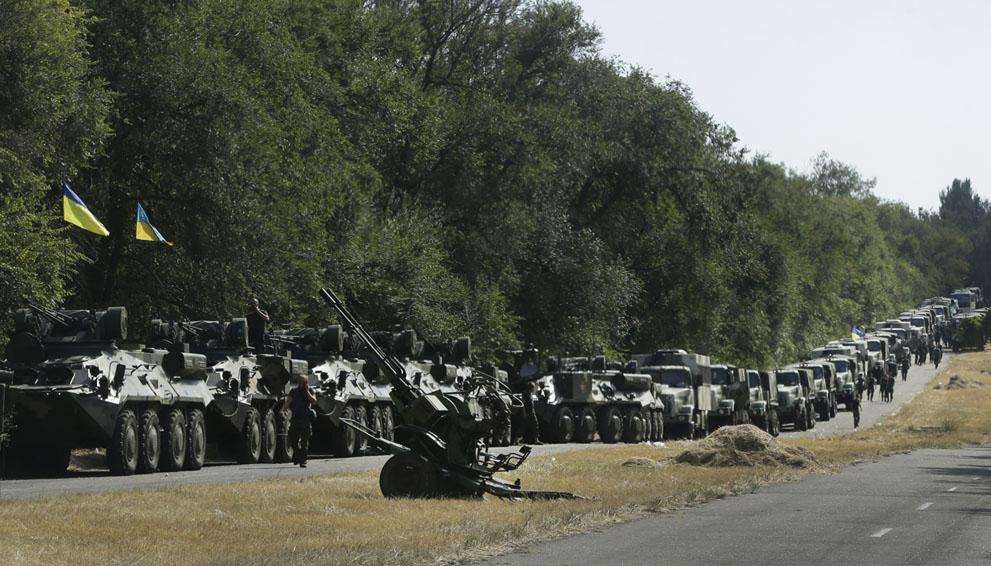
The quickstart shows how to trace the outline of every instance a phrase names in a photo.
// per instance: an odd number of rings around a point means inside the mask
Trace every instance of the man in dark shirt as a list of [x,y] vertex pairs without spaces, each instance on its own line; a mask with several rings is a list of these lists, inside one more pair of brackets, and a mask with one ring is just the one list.
[[247,321],[248,342],[249,346],[253,348],[256,353],[262,353],[264,345],[264,338],[266,330],[266,325],[270,320],[268,313],[260,308],[258,297],[252,297],[248,303],[248,312],[245,317]]
[[309,440],[312,433],[312,420],[313,412],[312,407],[318,401],[309,386],[306,375],[300,375],[296,386],[291,390],[284,402],[284,409],[287,408],[291,413],[291,417],[287,440],[293,451],[293,462],[305,469],[308,453]]

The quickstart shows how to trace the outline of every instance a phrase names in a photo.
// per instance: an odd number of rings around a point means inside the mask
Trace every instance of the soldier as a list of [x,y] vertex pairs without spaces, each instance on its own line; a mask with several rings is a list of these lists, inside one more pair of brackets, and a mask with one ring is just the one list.
[[874,364],[870,369],[868,374],[867,385],[868,400],[872,402],[875,392],[875,388],[878,384],[879,374],[878,370],[879,366],[878,364]]
[[318,401],[309,386],[306,374],[300,374],[296,385],[285,399],[283,408],[291,411],[291,418],[287,441],[293,450],[293,463],[305,469],[308,453],[308,447],[312,429],[312,419],[315,414],[312,408]]
[[867,388],[867,385],[863,375],[858,375],[855,385],[855,396],[858,401],[858,408],[859,406],[859,402],[862,397],[864,392]]
[[904,382],[907,378],[907,374],[909,370],[911,365],[910,361],[907,357],[902,359],[901,366],[901,373],[902,379]]
[[933,349],[931,353],[931,358],[935,367],[937,370],[942,357],[942,346],[936,345]]
[[266,331],[266,325],[270,320],[269,314],[260,307],[258,297],[251,297],[248,302],[248,311],[245,317],[247,322],[248,340],[249,345],[254,349],[256,353],[261,353],[264,347],[264,339]]
[[501,368],[510,375],[510,385],[513,391],[521,396],[524,410],[523,439],[524,443],[537,445],[542,444],[539,438],[539,424],[533,402],[533,397],[536,392],[536,385],[532,380],[538,377],[539,351],[531,344],[521,355],[519,362],[519,367],[507,361]]
[[[852,397],[851,401],[848,405],[853,415],[854,423],[854,429],[859,428],[860,416],[861,416],[860,409],[861,398],[859,393]],[[859,379],[862,381],[862,378]]]

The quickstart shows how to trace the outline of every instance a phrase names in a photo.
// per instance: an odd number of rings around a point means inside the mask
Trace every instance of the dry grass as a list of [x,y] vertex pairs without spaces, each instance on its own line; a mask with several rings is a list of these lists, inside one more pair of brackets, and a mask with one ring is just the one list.
[[[682,508],[735,493],[749,492],[766,483],[796,479],[809,471],[767,466],[714,468],[671,463],[685,443],[670,443],[666,449],[643,445],[565,453],[532,460],[521,474],[524,484],[535,488],[571,490],[594,498],[587,501],[546,502],[466,501],[388,501],[379,496],[376,473],[340,474],[291,482],[270,481],[214,486],[193,486],[154,491],[71,496],[0,504],[0,563],[298,563],[401,564],[464,560],[550,537],[584,531],[651,512]],[[916,448],[956,446],[980,441],[991,428],[991,386],[956,391],[929,387],[895,416],[874,427],[840,438],[786,440],[816,453],[819,461],[833,467]],[[991,354],[976,353],[953,357],[951,367],[936,380],[943,382],[953,373],[991,385]],[[631,460],[642,465],[622,465]]]

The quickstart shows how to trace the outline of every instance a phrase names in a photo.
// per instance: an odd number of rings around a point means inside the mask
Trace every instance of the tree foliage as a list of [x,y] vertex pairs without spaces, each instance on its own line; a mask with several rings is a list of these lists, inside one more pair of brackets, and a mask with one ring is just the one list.
[[[185,3],[85,1],[86,13],[63,2],[0,1],[0,43],[0,103],[18,111],[0,113],[0,205],[24,214],[4,214],[0,224],[0,266],[5,304],[45,294],[83,306],[127,304],[137,324],[154,316],[221,317],[239,315],[246,295],[257,294],[281,324],[322,324],[331,316],[313,297],[322,283],[340,289],[375,327],[413,326],[432,339],[470,333],[486,357],[500,347],[531,343],[550,351],[575,354],[616,353],[670,346],[696,349],[736,363],[767,364],[788,359],[809,346],[965,281],[988,282],[989,204],[975,195],[968,181],[956,181],[942,194],[939,212],[917,212],[873,196],[874,180],[822,153],[804,174],[741,150],[734,132],[699,108],[687,86],[605,58],[598,51],[599,34],[570,2],[509,0],[302,0],[203,0]],[[113,232],[109,239],[67,238],[49,211],[62,176],[86,189],[86,199]],[[132,222],[138,200],[176,248],[134,241]]]

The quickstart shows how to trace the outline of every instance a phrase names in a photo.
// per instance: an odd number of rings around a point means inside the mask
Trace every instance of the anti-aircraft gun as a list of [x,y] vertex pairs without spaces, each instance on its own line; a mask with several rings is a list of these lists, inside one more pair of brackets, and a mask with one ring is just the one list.
[[207,361],[207,385],[213,397],[206,413],[207,425],[212,432],[211,437],[220,452],[229,453],[240,463],[287,462],[292,459],[291,446],[286,442],[289,422],[288,412],[280,406],[291,384],[300,375],[307,375],[308,369],[305,361],[273,353],[257,353],[250,349],[247,340],[247,321],[241,317],[226,321],[209,320],[175,321],[151,320],[147,344],[169,350],[179,350],[204,355]]
[[380,487],[385,497],[480,497],[486,492],[500,497],[544,499],[577,497],[569,493],[523,490],[518,482],[510,483],[495,478],[494,473],[515,470],[525,461],[531,450],[524,445],[518,453],[494,454],[484,450],[483,439],[492,434],[493,422],[479,417],[479,409],[475,399],[483,396],[498,399],[501,391],[494,379],[479,375],[472,377],[471,389],[475,392],[466,398],[438,391],[427,393],[412,381],[401,361],[381,348],[336,295],[328,289],[321,289],[321,296],[337,312],[350,334],[363,343],[370,357],[388,377],[393,387],[391,395],[402,424],[395,428],[393,441],[377,435],[362,422],[339,416],[340,421],[367,436],[371,442],[393,456],[385,464],[380,474]]
[[64,473],[72,448],[106,448],[109,467],[113,474],[150,473],[158,470],[199,469],[206,459],[206,428],[204,413],[212,398],[206,383],[206,357],[178,350],[153,349],[122,350],[117,343],[127,339],[126,311],[122,306],[99,310],[51,310],[30,302],[28,308],[15,311],[15,331],[6,348],[7,363],[14,376],[6,389],[17,416],[6,463],[29,473]]

